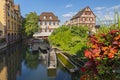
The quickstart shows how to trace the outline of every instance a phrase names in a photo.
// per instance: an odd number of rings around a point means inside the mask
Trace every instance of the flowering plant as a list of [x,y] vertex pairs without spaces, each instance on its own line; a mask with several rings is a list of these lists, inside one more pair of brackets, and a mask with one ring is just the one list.
[[[105,34],[98,33],[100,34],[95,35],[91,35],[89,36],[90,42],[89,41],[90,48],[84,51],[84,56],[89,60],[85,63],[84,68],[81,69],[84,70],[86,72],[87,70],[87,73],[91,73],[92,72],[94,74],[100,76],[98,77],[102,77],[103,80],[111,80],[116,76],[112,75],[115,73],[115,70],[118,66],[119,68],[120,62],[119,64],[120,56],[120,30],[112,30],[107,33]],[[107,78],[108,79],[103,79],[103,78]]]

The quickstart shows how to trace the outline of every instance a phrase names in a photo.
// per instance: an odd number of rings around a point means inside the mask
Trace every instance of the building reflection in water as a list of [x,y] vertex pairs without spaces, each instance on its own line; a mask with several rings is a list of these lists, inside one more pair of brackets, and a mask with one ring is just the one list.
[[16,76],[19,76],[21,73],[21,65],[22,59],[21,54],[23,54],[19,52],[21,52],[20,49],[21,51],[21,46],[20,48],[21,44],[17,44],[19,45],[14,45],[5,49],[6,50],[1,50],[0,53],[0,80],[16,80]]

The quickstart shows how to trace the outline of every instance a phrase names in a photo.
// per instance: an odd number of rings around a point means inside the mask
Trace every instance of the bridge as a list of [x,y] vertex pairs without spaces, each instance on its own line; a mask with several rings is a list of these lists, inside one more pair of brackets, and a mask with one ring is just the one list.
[[29,46],[30,44],[30,49],[32,52],[37,51],[48,51],[46,50],[50,49],[50,47],[49,43],[48,43],[41,39],[33,39],[30,41],[28,41]]
[[37,32],[33,34],[33,37],[36,38],[43,39],[47,39],[48,37],[49,36],[50,36],[52,32]]

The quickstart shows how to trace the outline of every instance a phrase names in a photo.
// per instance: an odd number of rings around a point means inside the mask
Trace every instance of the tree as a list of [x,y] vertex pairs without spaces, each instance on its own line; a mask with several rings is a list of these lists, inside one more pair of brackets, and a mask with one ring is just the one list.
[[27,36],[30,36],[34,34],[34,31],[35,33],[38,29],[38,14],[37,16],[36,12],[30,12],[30,13],[26,15],[24,23],[23,22],[25,29],[25,33],[26,31]]

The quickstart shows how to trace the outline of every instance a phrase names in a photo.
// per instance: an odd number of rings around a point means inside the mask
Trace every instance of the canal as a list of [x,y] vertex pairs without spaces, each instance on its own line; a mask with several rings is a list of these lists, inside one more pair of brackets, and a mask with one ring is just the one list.
[[[61,64],[61,63],[58,62],[58,66],[56,70],[48,70],[46,64],[46,56],[45,58],[46,53],[34,53],[34,54],[30,52],[29,47],[29,46],[24,43],[17,43],[19,44],[15,44],[10,46],[3,50],[0,50],[0,80],[78,80],[77,76],[73,76],[77,74],[72,74],[67,71]],[[45,46],[43,45],[45,44],[41,45],[41,46]],[[41,57],[42,55],[42,59]]]

